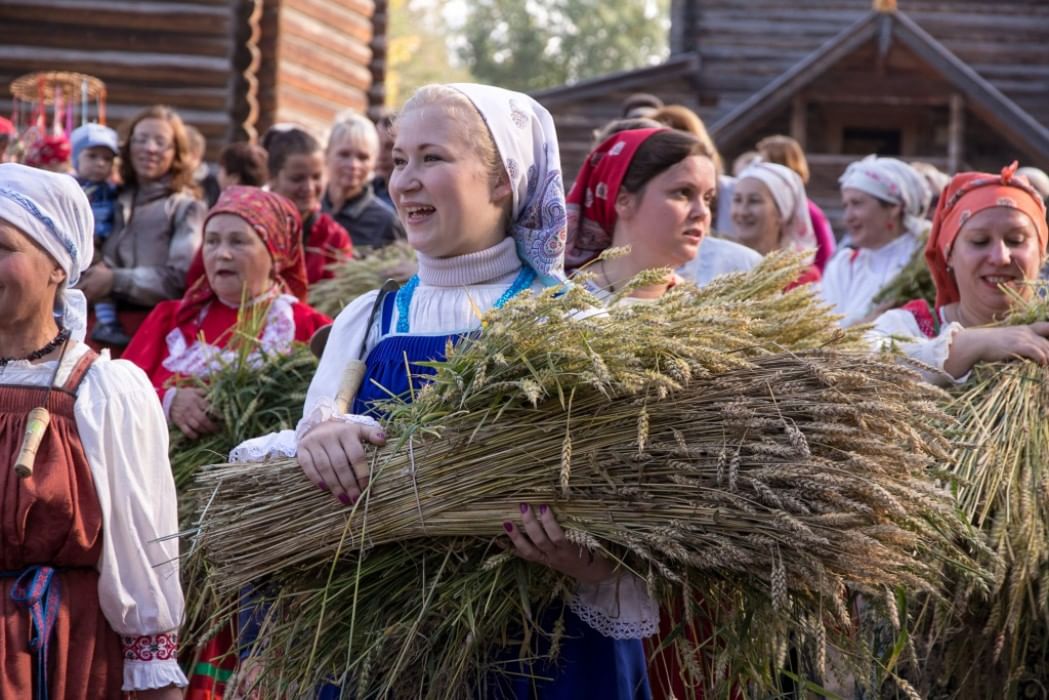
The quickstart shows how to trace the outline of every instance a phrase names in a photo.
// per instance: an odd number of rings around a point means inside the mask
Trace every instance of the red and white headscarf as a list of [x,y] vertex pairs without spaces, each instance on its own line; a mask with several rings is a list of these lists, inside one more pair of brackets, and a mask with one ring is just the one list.
[[996,207],[1006,207],[1024,212],[1034,223],[1039,240],[1041,254],[1045,254],[1049,240],[1049,228],[1046,221],[1046,207],[1040,195],[1023,176],[1015,175],[1019,164],[1015,162],[1003,169],[999,175],[977,172],[966,172],[955,175],[939,200],[925,252],[925,257],[936,287],[936,307],[959,301],[959,292],[955,279],[948,269],[947,261],[956,238],[966,222],[979,212]]
[[613,233],[618,216],[615,207],[616,199],[631,163],[639,147],[654,134],[668,129],[662,127],[622,131],[611,135],[588,155],[566,199],[568,227],[565,260],[565,269],[572,271],[593,260],[603,251],[611,246]]
[[[223,191],[215,205],[209,212],[204,224],[206,230],[208,220],[219,214],[232,214],[245,220],[259,236],[269,251],[272,261],[272,276],[280,291],[290,294],[305,302],[307,297],[307,282],[302,241],[302,225],[300,216],[295,206],[283,196],[254,187],[244,186],[232,186]],[[201,275],[184,294],[178,313],[179,322],[193,317],[205,304],[216,297],[205,275]]]

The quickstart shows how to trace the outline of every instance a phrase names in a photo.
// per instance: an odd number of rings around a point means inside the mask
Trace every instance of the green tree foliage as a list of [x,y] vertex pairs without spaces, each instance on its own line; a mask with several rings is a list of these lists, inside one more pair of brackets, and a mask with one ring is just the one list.
[[386,88],[386,102],[388,107],[397,109],[420,86],[431,83],[471,81],[469,72],[464,66],[455,64],[451,61],[448,39],[450,31],[443,14],[446,0],[390,0],[388,7],[389,16]]
[[524,91],[538,90],[622,70],[642,67],[666,57],[668,0],[541,0],[472,0],[468,3],[459,52],[460,57],[477,80]]

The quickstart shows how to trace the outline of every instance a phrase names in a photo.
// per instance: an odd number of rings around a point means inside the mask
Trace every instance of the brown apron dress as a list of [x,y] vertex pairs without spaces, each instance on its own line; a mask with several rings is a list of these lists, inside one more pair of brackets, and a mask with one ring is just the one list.
[[[103,519],[90,468],[74,419],[74,405],[79,385],[97,355],[89,350],[76,364],[66,383],[48,393],[48,387],[0,385],[0,592],[1,625],[0,630],[0,698],[16,700],[47,697],[51,700],[85,700],[120,698],[123,673],[121,641],[104,616],[99,602],[97,566],[101,556]],[[52,417],[39,449],[32,476],[20,480],[13,468],[30,409],[45,404]],[[24,602],[18,604],[11,595],[38,592],[48,570],[35,567],[52,567],[51,590],[34,610]],[[31,638],[46,644],[47,655],[30,650]],[[49,634],[40,634],[50,622],[54,626]],[[42,673],[47,681],[44,689],[38,679]],[[38,614],[38,623],[32,622],[32,612]]]

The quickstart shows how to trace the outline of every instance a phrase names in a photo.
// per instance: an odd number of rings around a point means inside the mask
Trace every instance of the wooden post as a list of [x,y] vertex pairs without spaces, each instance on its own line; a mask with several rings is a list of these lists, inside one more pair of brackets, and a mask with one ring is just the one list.
[[795,94],[792,99],[792,107],[790,127],[791,135],[800,145],[803,151],[807,146],[807,102],[801,94]]
[[950,114],[948,151],[947,158],[948,174],[953,175],[961,169],[964,155],[964,133],[965,105],[964,98],[959,94],[955,93],[950,96]]

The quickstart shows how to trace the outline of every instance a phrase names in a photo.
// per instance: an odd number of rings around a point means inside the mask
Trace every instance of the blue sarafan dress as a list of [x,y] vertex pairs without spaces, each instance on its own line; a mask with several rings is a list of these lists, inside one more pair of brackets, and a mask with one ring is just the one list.
[[[651,697],[642,642],[638,639],[612,639],[593,629],[566,607],[556,604],[542,614],[540,629],[551,631],[557,618],[564,615],[564,631],[556,661],[519,661],[520,647],[512,646],[500,655],[505,661],[500,673],[492,673],[484,688],[478,689],[478,694],[486,698],[563,699],[598,698],[612,700],[646,699]],[[423,385],[434,370],[416,363],[443,360],[448,345],[475,331],[469,330],[449,333],[413,334],[409,326],[409,310],[418,279],[414,278],[396,294],[387,294],[382,306],[379,340],[367,355],[365,376],[352,410],[359,415],[377,415],[374,403],[395,396],[408,396]],[[499,308],[515,295],[531,286],[536,275],[525,266],[513,283],[493,306]],[[549,651],[549,638],[543,635],[534,635],[533,658],[543,659]],[[395,327],[393,321],[395,308],[398,316]],[[456,695],[454,689],[448,689],[451,697]]]

